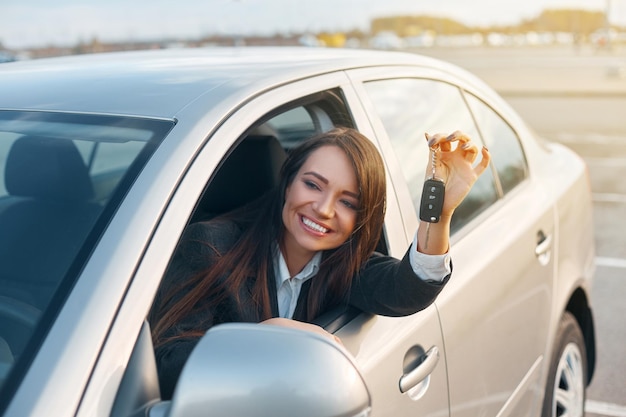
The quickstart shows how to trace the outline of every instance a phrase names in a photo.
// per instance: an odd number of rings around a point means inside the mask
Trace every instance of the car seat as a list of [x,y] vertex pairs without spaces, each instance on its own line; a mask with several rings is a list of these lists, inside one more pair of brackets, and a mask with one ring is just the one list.
[[206,220],[216,215],[225,213],[252,201],[278,185],[280,169],[287,155],[276,137],[269,135],[249,135],[241,142],[223,162],[207,188],[194,216],[193,221]]
[[8,153],[5,168],[5,187],[9,195],[2,200],[0,212],[0,294],[23,301],[43,310],[82,246],[101,210],[100,205],[92,202],[93,190],[87,167],[74,143],[65,139],[25,136],[14,142]]

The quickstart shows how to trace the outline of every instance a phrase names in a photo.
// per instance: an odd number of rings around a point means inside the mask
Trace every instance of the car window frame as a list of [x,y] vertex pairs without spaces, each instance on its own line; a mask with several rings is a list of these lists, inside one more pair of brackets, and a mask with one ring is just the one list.
[[[426,175],[428,152],[424,137],[414,135],[425,127],[424,122],[429,119],[432,124],[427,132],[451,132],[460,129],[471,137],[476,146],[483,146],[482,137],[476,123],[476,119],[470,110],[465,94],[458,85],[431,78],[415,77],[395,77],[391,78],[364,81],[363,85],[374,107],[377,115],[383,123],[402,173],[404,182],[409,190],[414,209],[418,213],[421,202],[422,183]],[[451,236],[482,212],[498,201],[501,195],[493,162],[486,173],[482,175],[463,202],[457,209],[451,223]],[[392,96],[404,104],[396,112],[389,114],[385,113],[388,107],[396,110],[390,100]],[[426,97],[432,95],[436,96],[431,106],[422,98],[415,100],[413,93]],[[409,156],[417,160],[407,159],[406,153],[412,151],[416,153]],[[450,112],[458,112],[458,120],[451,116]],[[409,127],[408,131],[397,132],[396,128],[405,129]],[[383,92],[382,98],[378,94],[379,90]]]
[[[417,230],[419,222],[408,187],[404,181],[404,177],[384,125],[376,113],[376,109],[370,99],[364,84],[371,81],[408,78],[428,79],[449,84],[459,89],[476,128],[480,132],[475,116],[465,96],[468,93],[473,95],[495,111],[511,128],[520,140],[520,145],[525,156],[527,152],[518,129],[516,120],[512,120],[508,115],[494,110],[493,102],[506,111],[507,105],[486,84],[469,74],[464,77],[462,73],[447,70],[445,66],[439,68],[424,66],[380,66],[372,68],[363,68],[351,70],[348,74],[358,95],[365,113],[364,117],[371,124],[376,136],[388,168],[392,176],[393,188],[401,208],[406,230]],[[502,205],[515,196],[523,187],[528,186],[532,173],[527,163],[528,173],[525,180],[507,194],[502,195],[498,174],[492,163],[488,169],[491,169],[497,185],[498,197],[496,201],[450,236],[451,245],[458,241],[468,234]],[[478,139],[482,144],[482,137]]]

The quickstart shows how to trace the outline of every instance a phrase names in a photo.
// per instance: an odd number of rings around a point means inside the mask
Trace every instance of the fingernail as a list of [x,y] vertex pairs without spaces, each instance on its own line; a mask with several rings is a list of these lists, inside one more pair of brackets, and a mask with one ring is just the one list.
[[448,141],[452,141],[455,137],[455,133],[451,133],[453,134],[448,135],[446,139]]
[[430,136],[426,131],[425,133],[425,137],[427,141],[430,141]]
[[487,151],[489,151],[487,147],[483,145],[483,149]]

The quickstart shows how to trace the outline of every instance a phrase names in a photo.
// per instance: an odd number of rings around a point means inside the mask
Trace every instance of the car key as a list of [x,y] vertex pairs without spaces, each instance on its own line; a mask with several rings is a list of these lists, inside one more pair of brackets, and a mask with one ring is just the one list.
[[423,188],[420,206],[420,219],[430,223],[435,223],[439,222],[442,211],[445,191],[445,185],[443,181],[435,178],[432,178],[425,181]]
[[430,223],[437,223],[440,219],[443,207],[445,191],[445,182],[435,176],[436,159],[439,146],[438,145],[431,147],[432,157],[432,171],[431,178],[427,179],[424,184],[422,194],[420,206],[420,212],[419,216],[421,220]]

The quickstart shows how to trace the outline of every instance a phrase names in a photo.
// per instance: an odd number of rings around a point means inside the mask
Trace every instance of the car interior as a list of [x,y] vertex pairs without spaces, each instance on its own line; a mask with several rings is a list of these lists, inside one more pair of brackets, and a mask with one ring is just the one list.
[[101,210],[100,206],[92,201],[93,189],[87,169],[74,143],[70,140],[32,136],[22,136],[13,143],[7,155],[4,185],[8,195],[2,198],[0,205],[0,250],[3,260],[0,264],[0,319],[0,384],[4,378],[10,366],[24,349],[42,313],[80,248],[74,242],[82,242],[89,233]]
[[[6,247],[0,249],[6,256],[0,267],[0,274],[3,278],[2,293],[41,309],[46,306],[51,295],[76,255],[78,248],[74,243],[83,241],[101,210],[100,206],[92,201],[94,193],[89,173],[74,143],[64,139],[23,136],[13,143],[6,160],[5,185],[10,197],[3,199],[3,208],[0,213],[0,233],[11,238],[1,240]],[[36,259],[44,262],[29,262],[28,259]],[[23,233],[29,230],[35,233],[31,235]]]
[[216,176],[212,179],[205,192],[205,196],[197,206],[191,221],[195,222],[210,219],[216,215],[228,212],[256,199],[266,192],[278,185],[280,168],[287,155],[286,151],[281,145],[276,137],[271,135],[260,135],[255,132],[247,136],[230,154],[222,164]]
[[0,162],[3,168],[0,173],[0,316],[0,389],[10,377],[14,368],[25,367],[47,333],[90,252],[108,223],[101,214],[112,215],[129,187],[156,145],[162,138],[172,126],[172,121],[134,119],[130,120],[119,117],[33,112],[4,112],[0,121]]

